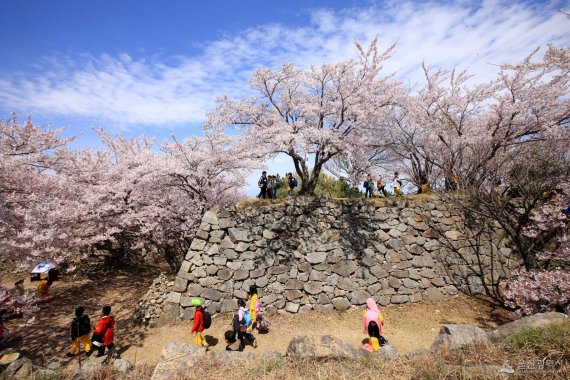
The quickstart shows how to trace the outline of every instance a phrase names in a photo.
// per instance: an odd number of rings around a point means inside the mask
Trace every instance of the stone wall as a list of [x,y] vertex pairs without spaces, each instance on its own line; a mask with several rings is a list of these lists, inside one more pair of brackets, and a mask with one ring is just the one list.
[[167,314],[163,314],[162,311],[166,302],[168,294],[174,285],[174,281],[170,280],[166,275],[161,273],[153,282],[146,294],[139,300],[134,312],[134,320],[135,324],[143,325],[147,325],[151,327],[158,327],[173,322],[174,318]]
[[343,310],[353,305],[363,305],[368,297],[373,297],[382,305],[445,299],[460,292],[482,293],[489,284],[496,283],[512,269],[521,267],[499,232],[475,236],[473,230],[467,228],[463,216],[435,197],[422,201],[396,200],[332,200],[299,197],[272,204],[252,204],[239,209],[233,206],[206,211],[162,311],[174,319],[187,319],[192,317],[191,297],[201,297],[211,313],[235,311],[238,298],[247,298],[247,291],[253,283],[259,288],[266,311],[285,310],[292,313],[309,310],[324,311]]

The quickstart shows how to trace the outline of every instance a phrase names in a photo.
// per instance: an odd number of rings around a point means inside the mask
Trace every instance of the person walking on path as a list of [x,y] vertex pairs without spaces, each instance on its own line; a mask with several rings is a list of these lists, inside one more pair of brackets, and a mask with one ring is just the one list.
[[369,334],[368,328],[371,321],[373,321],[378,324],[380,334],[384,333],[383,332],[383,325],[384,321],[383,317],[378,308],[373,298],[368,298],[366,301],[366,309],[364,310],[363,327],[363,333]]
[[71,323],[71,337],[72,343],[70,350],[67,354],[68,357],[72,357],[80,353],[80,345],[83,344],[86,353],[88,356],[91,352],[91,340],[90,336],[91,328],[90,320],[88,315],[84,314],[84,306],[79,306],[75,311],[75,316]]
[[257,318],[258,312],[259,314],[260,304],[259,297],[257,293],[257,288],[255,285],[251,285],[249,290],[250,298],[249,312],[251,316],[252,320],[252,322],[246,331],[251,332],[256,325]]
[[257,341],[255,337],[249,332],[247,332],[248,326],[246,314],[249,314],[249,311],[245,309],[245,301],[241,298],[238,302],[239,309],[237,314],[238,318],[238,339],[243,347],[245,348],[245,339],[251,342],[253,347],[257,349]]
[[207,347],[209,346],[202,334],[204,330],[204,319],[203,308],[201,304],[201,300],[197,298],[192,298],[192,305],[195,306],[194,322],[191,332],[196,334],[196,345],[199,347]]
[[102,310],[103,315],[98,322],[93,332],[92,343],[98,347],[98,357],[105,355],[105,349],[107,348],[109,354],[115,356],[114,333],[115,321],[113,316],[110,315],[111,311],[111,306],[104,306]]
[[37,287],[37,295],[40,301],[40,303],[46,303],[51,301],[51,296],[49,292],[49,288],[50,288],[53,282],[49,277],[48,279],[42,280],[39,283]]
[[381,346],[385,345],[387,343],[380,334],[379,328],[377,323],[373,321],[370,321],[368,328],[369,339],[367,343],[362,346],[362,350],[363,349],[370,352],[375,352],[379,350]]
[[266,171],[263,171],[261,176],[258,182],[258,186],[260,189],[260,194],[257,196],[260,198],[267,198],[267,193],[268,179],[266,175]]

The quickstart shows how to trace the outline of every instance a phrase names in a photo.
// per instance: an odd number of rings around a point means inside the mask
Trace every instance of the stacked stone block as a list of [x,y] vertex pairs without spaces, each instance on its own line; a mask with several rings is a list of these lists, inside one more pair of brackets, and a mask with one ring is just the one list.
[[231,206],[206,212],[169,294],[164,312],[176,319],[187,319],[192,317],[191,297],[201,297],[211,313],[236,311],[238,298],[248,298],[247,291],[252,284],[259,287],[264,307],[270,312],[280,310],[295,313],[310,310],[322,311],[345,310],[352,305],[361,306],[368,297],[374,297],[381,306],[427,300],[440,300],[464,291],[479,293],[483,291],[481,276],[488,276],[493,266],[492,276],[508,275],[509,271],[521,265],[498,237],[479,247],[480,257],[474,257],[472,243],[464,238],[465,227],[463,217],[437,198],[408,205],[406,201],[371,202],[363,200],[335,200],[304,198],[294,198],[282,203],[266,205],[250,205],[242,209]]

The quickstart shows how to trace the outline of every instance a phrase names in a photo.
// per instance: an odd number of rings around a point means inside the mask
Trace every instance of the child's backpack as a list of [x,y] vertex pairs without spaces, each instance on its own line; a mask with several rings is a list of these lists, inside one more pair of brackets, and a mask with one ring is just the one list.
[[83,315],[77,318],[78,329],[78,333],[80,337],[91,332],[91,328],[90,321],[89,317],[87,315]]
[[244,311],[244,319],[245,325],[246,327],[250,327],[252,324],[252,317],[249,311],[245,310],[247,311]]
[[257,323],[257,328],[260,333],[266,333],[269,331],[269,327],[270,325],[269,321],[262,316],[263,315],[258,315],[257,318],[256,325]]
[[209,328],[211,325],[212,321],[210,313],[205,310],[202,310],[203,316],[203,324],[205,329]]
[[361,349],[362,349],[371,353],[375,352],[374,351],[372,345],[370,343],[366,343],[362,345]]
[[295,177],[293,180],[293,187],[297,187],[298,183],[297,179]]

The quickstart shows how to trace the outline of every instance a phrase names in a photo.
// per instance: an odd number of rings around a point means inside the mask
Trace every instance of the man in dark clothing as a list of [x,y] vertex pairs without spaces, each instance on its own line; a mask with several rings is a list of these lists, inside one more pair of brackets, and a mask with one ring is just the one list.
[[86,353],[90,355],[91,349],[91,343],[89,334],[91,330],[90,320],[88,316],[84,314],[84,307],[80,305],[75,311],[75,316],[71,323],[71,339],[73,343],[70,348],[70,352],[66,355],[71,358],[80,352],[80,345],[83,344]]
[[258,182],[258,185],[260,189],[260,194],[257,196],[260,198],[266,198],[267,196],[267,192],[268,180],[266,175],[266,171],[263,171],[261,176]]

